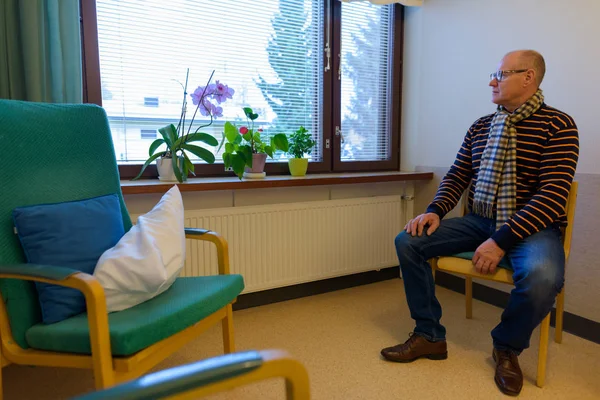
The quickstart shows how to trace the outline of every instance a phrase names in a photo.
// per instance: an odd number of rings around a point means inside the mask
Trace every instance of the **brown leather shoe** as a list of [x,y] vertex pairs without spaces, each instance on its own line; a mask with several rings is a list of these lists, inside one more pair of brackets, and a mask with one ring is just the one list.
[[496,363],[495,382],[502,393],[512,396],[517,396],[521,391],[523,384],[523,375],[519,365],[517,355],[512,352],[494,349],[493,352],[493,358]]
[[443,360],[447,359],[447,346],[446,341],[431,342],[417,334],[412,334],[404,344],[399,344],[392,347],[384,348],[381,352],[382,356],[389,361],[400,362],[411,362],[422,357],[434,360]]

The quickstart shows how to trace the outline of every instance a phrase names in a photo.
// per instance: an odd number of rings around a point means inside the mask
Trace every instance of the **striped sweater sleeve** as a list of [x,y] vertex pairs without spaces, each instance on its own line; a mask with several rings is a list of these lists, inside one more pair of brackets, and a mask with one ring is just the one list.
[[517,242],[549,226],[565,214],[568,196],[575,172],[579,155],[579,140],[577,127],[573,121],[569,119],[560,130],[550,137],[542,153],[538,188],[536,193],[521,210],[520,210],[491,237],[503,250],[507,251]]
[[427,213],[436,213],[441,219],[457,205],[464,191],[468,186],[471,180],[473,174],[472,167],[472,154],[471,152],[474,126],[478,123],[474,123],[467,133],[458,152],[455,160],[448,172],[444,177],[440,185],[432,203],[427,208]]

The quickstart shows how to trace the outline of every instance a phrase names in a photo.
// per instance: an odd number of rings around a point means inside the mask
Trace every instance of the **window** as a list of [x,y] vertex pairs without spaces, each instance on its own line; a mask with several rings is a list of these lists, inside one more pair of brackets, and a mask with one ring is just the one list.
[[[258,121],[267,133],[291,133],[301,125],[308,129],[317,143],[311,155],[309,172],[398,169],[398,155],[400,83],[402,40],[402,6],[376,6],[369,3],[342,3],[337,0],[173,0],[95,0],[95,10],[92,2],[82,2],[82,7],[87,99],[103,106],[107,112],[123,178],[134,176],[148,155],[148,139],[155,138],[157,129],[169,123],[177,124],[183,97],[183,84],[189,67],[188,93],[205,84],[214,69],[213,82],[219,80],[235,90],[234,98],[222,104],[224,115],[202,130],[214,135],[220,142],[224,121],[244,124],[242,107],[249,106],[260,115]],[[267,167],[268,173],[287,173],[286,154],[276,154]],[[221,155],[217,154],[216,164],[196,167],[197,172],[213,175],[224,174]],[[199,125],[209,123],[208,118],[197,115],[195,121]]]
[[360,161],[376,161],[385,160],[389,157],[390,145],[390,137],[385,133],[389,131],[391,95],[392,73],[389,62],[393,49],[393,24],[391,7],[379,7],[357,3],[353,4],[343,3],[341,31],[342,36],[341,49],[341,139],[341,162]]

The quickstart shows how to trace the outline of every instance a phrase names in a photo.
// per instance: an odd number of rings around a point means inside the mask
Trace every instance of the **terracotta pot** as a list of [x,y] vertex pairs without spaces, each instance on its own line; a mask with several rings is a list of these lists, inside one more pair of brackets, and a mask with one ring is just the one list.
[[252,155],[252,167],[251,169],[247,167],[246,167],[245,171],[251,173],[260,173],[264,172],[264,168],[266,161],[267,154],[263,153],[256,153]]

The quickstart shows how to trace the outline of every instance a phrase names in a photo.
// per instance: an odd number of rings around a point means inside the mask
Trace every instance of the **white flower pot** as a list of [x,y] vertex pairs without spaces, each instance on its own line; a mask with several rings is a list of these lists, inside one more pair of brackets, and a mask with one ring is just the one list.
[[[169,182],[178,182],[177,178],[174,172],[171,158],[165,158],[161,157],[156,160],[156,163],[158,172],[158,176],[160,181]],[[178,162],[181,166],[183,162],[183,158],[179,157]],[[183,179],[185,181],[187,180],[187,176],[184,176]]]

